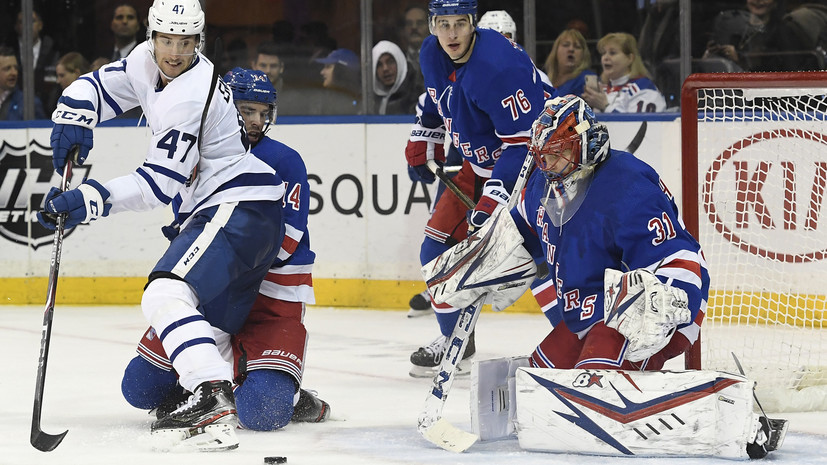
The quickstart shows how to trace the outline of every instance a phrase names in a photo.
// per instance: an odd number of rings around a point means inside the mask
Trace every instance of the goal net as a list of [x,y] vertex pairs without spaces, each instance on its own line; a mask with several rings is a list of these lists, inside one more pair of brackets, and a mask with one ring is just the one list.
[[795,73],[753,73],[699,74],[689,76],[684,85],[681,99],[683,214],[687,226],[702,245],[711,277],[710,295],[699,342],[686,362],[690,367],[737,372],[732,353],[738,357],[748,377],[757,381],[757,395],[767,411],[827,410],[827,224],[825,197],[827,185],[827,72],[799,72]]

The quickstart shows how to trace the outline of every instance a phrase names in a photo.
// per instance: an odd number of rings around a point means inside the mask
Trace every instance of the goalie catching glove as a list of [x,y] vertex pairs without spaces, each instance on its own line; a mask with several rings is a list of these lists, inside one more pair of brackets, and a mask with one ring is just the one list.
[[618,270],[606,269],[604,273],[604,323],[609,327],[615,329],[629,341],[624,359],[633,362],[638,362],[646,359],[657,353],[666,346],[679,325],[689,323],[691,315],[688,305],[688,297],[684,290],[664,284],[649,270],[639,269],[624,273]]
[[447,303],[454,307],[461,308],[469,306],[485,293],[489,293],[489,299],[494,311],[502,311],[519,299],[533,281],[536,273],[536,266],[532,257],[523,246],[523,238],[520,234],[508,209],[501,206],[494,211],[490,219],[476,232],[422,267],[421,271],[435,303]]

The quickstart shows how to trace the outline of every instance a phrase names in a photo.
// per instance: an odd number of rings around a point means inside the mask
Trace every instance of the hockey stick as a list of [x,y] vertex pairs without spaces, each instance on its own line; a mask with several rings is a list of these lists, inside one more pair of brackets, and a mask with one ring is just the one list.
[[642,142],[646,132],[647,126],[647,122],[643,121],[637,132],[625,150],[625,151],[633,154],[639,147]]
[[[788,428],[789,420],[779,419],[773,419],[768,416],[764,410],[753,388],[753,397],[762,414],[759,421],[766,430],[768,436],[766,442],[763,446],[754,445],[752,448],[748,444],[747,449],[750,458],[763,458],[768,452],[776,450],[782,445]],[[731,352],[733,358],[738,370],[742,376],[746,377],[745,371],[735,353]]]
[[475,209],[475,204],[472,199],[465,194],[445,173],[442,167],[441,167],[433,160],[428,160],[427,164],[427,168],[434,173],[437,178],[450,190],[451,190],[468,209]]
[[[66,214],[59,214],[57,218],[57,226],[54,234],[47,294],[47,298],[44,315],[34,401],[30,440],[32,446],[41,451],[45,452],[54,450],[61,442],[69,430],[56,435],[48,434],[41,429],[41,418],[47,361],[49,349],[58,275],[64,232],[64,227]],[[72,172],[72,164],[77,152],[77,147],[70,154],[65,164],[60,187],[61,191],[65,191],[69,188]]]
[[[450,344],[444,356],[438,372],[433,379],[423,410],[418,419],[418,430],[422,436],[430,442],[446,450],[454,452],[463,452],[473,445],[478,439],[477,435],[463,431],[441,417],[443,409],[456,374],[456,369],[463,356],[468,343],[468,337],[473,331],[483,305],[489,294],[485,293],[469,306],[462,309],[450,338]],[[533,156],[528,152],[514,185],[507,207],[509,211],[515,206],[522,190],[526,183],[534,162]]]

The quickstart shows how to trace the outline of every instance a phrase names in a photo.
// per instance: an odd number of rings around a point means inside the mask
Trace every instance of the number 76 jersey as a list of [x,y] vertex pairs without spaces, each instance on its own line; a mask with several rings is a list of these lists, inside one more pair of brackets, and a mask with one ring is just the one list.
[[179,225],[198,210],[226,202],[263,200],[278,201],[284,194],[282,181],[272,168],[248,152],[249,147],[242,120],[233,103],[230,89],[216,74],[213,64],[199,53],[191,67],[165,86],[160,85],[160,73],[150,53],[147,41],[136,47],[127,58],[104,66],[99,70],[82,76],[65,90],[64,94],[74,99],[91,102],[98,114],[99,122],[109,119],[140,105],[153,133],[144,164],[131,174],[105,183],[111,193],[112,213],[125,210],[140,211],[172,203]]
[[485,178],[493,177],[502,180],[509,191],[526,155],[530,128],[537,115],[542,111],[545,99],[551,95],[552,88],[542,82],[540,75],[531,59],[520,47],[493,30],[477,28],[474,47],[468,62],[456,67],[440,46],[435,36],[430,36],[424,41],[420,54],[420,62],[428,95],[423,108],[422,126],[433,128],[444,122],[446,134],[462,156],[471,163],[476,174]]

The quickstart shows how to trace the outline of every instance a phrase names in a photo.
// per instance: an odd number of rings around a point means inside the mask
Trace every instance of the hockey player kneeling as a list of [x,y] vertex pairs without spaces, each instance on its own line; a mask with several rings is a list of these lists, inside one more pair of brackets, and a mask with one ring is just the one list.
[[[537,167],[528,182],[519,204],[510,212],[518,239],[509,239],[536,259],[545,259],[550,275],[531,285],[534,291],[550,295],[550,304],[542,308],[554,326],[529,357],[478,362],[472,369],[472,427],[482,440],[508,437],[516,431],[521,447],[532,450],[606,455],[760,457],[781,445],[787,422],[771,420],[754,413],[754,382],[742,376],[712,371],[663,372],[664,364],[688,350],[697,339],[708,299],[710,279],[699,243],[683,226],[675,201],[655,170],[631,154],[610,148],[608,131],[582,99],[572,95],[549,100],[531,128],[529,148]],[[504,264],[506,255],[483,254],[466,259],[478,269],[507,270],[511,267],[483,263],[487,257]],[[441,288],[430,286],[436,300]]]

